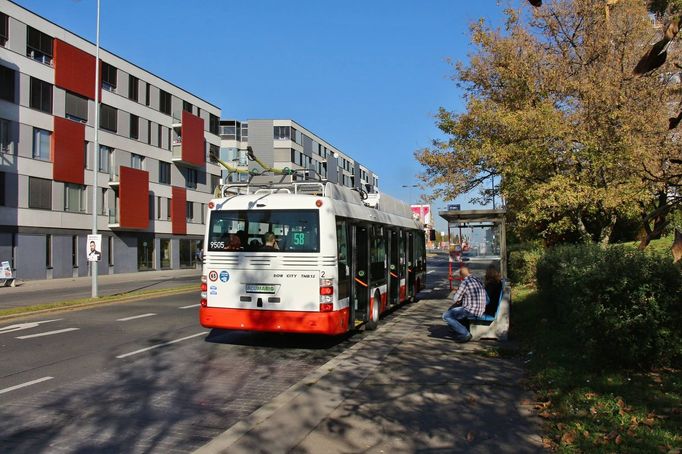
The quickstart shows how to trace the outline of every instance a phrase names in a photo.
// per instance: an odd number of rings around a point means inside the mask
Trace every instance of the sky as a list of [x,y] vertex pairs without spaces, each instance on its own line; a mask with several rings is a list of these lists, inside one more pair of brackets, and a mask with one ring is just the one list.
[[[480,18],[499,24],[504,6],[495,0],[294,0],[286,3],[269,0],[101,0],[101,47],[221,108],[223,119],[291,118],[380,175],[380,191],[414,204],[429,188],[413,188],[423,170],[413,153],[440,136],[433,117],[441,106],[453,111],[463,111],[462,93],[450,78],[454,72],[447,59],[465,62],[470,51],[469,25]],[[96,0],[13,0],[20,5],[94,43],[96,36]],[[443,210],[449,202],[467,206],[467,197],[454,201],[435,201],[431,211]],[[436,230],[446,230],[446,222],[436,215]]]

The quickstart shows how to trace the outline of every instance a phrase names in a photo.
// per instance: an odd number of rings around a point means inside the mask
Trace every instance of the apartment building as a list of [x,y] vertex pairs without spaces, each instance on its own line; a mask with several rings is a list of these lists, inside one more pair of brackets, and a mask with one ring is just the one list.
[[[89,266],[86,257],[86,237],[92,229],[92,198],[97,197],[97,228],[103,236],[102,255],[97,272],[104,274],[195,267],[195,251],[204,235],[205,206],[220,178],[220,168],[209,160],[211,153],[218,153],[221,142],[219,134],[220,108],[108,51],[100,50],[100,82],[95,84],[95,45],[47,20],[7,0],[0,0],[0,261],[9,260],[19,279],[42,279],[89,275]],[[100,91],[99,122],[99,148],[95,149],[95,89]],[[99,164],[94,169],[96,152]]]
[[[247,147],[251,146],[255,154],[264,164],[277,168],[284,168],[308,170],[308,178],[315,178],[318,174],[321,178],[350,187],[361,188],[369,192],[375,192],[379,185],[379,177],[366,167],[309,130],[292,120],[288,119],[260,120],[245,121],[231,120],[221,120],[219,129],[221,139],[220,158],[238,168],[260,170],[259,165],[247,159]],[[238,181],[247,179],[249,175],[230,174],[223,170],[224,181]]]

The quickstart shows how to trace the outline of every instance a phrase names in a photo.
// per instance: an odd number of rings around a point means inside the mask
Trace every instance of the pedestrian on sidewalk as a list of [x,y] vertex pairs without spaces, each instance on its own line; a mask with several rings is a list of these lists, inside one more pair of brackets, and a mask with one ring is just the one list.
[[469,331],[460,321],[471,316],[480,317],[484,312],[486,304],[486,292],[483,284],[478,277],[474,276],[471,272],[468,264],[464,262],[460,264],[461,275],[464,278],[453,298],[455,304],[443,314],[442,318],[455,333],[455,341],[461,343],[468,342],[472,337]]

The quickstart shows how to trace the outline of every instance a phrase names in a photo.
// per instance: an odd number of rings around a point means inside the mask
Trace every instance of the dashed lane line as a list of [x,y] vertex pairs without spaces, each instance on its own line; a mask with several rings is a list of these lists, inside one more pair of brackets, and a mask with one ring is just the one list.
[[138,319],[140,318],[144,318],[157,315],[158,314],[152,313],[145,313],[147,314],[143,314],[129,317],[118,319],[115,321],[121,322]]
[[64,329],[52,331],[40,333],[15,337],[18,339],[26,339],[38,337],[48,336],[50,335],[63,333],[72,331],[79,330],[79,328],[68,328]]
[[117,359],[121,359],[126,357],[131,356],[148,351],[166,346],[186,340],[196,337],[208,334],[208,332],[202,332],[192,335],[159,344],[148,347],[131,352],[116,356]]
[[198,307],[201,305],[198,303],[196,304],[185,306],[179,307],[179,309],[186,309]]
[[53,379],[55,377],[48,376],[46,377],[45,377],[10,387],[2,389],[0,389],[0,394],[3,394],[9,392],[26,387],[43,382]]

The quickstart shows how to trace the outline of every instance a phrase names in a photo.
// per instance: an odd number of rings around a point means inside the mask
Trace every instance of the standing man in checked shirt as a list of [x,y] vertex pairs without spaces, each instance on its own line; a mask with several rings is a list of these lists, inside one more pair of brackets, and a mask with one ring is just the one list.
[[484,286],[480,279],[471,274],[468,264],[462,262],[460,267],[463,280],[453,298],[455,305],[445,312],[442,317],[448,324],[450,328],[454,331],[456,336],[455,341],[461,343],[468,342],[472,337],[467,328],[458,321],[464,319],[470,316],[481,316],[484,312],[486,304],[486,294]]

